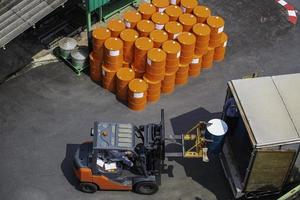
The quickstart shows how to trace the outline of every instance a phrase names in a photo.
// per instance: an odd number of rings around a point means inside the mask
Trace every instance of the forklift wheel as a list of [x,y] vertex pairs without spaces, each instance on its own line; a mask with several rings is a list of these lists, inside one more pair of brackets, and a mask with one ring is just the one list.
[[158,185],[154,182],[139,182],[134,185],[134,191],[137,193],[147,195],[151,195],[157,192],[158,190]]
[[96,187],[98,186],[92,183],[83,183],[85,182],[79,184],[79,186],[81,191],[88,193],[92,193],[96,192],[98,188]]

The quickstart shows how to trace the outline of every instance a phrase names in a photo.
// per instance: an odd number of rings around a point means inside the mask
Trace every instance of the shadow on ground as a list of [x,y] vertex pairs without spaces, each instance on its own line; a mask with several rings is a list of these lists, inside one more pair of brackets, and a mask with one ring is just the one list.
[[76,177],[75,176],[73,169],[73,159],[76,151],[79,147],[81,145],[77,144],[67,144],[66,147],[66,152],[65,157],[61,164],[61,169],[65,177],[69,183],[70,185],[74,186],[75,189],[78,189],[78,181]]

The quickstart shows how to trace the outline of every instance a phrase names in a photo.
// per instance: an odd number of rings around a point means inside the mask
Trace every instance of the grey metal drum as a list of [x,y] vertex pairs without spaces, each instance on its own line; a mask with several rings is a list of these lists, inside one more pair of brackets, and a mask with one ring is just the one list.
[[76,48],[77,44],[77,41],[76,40],[72,38],[66,37],[59,41],[60,56],[61,55],[64,59],[70,58],[69,57],[72,51]]
[[226,134],[228,130],[228,126],[227,125],[223,120],[219,119],[211,119],[208,123],[205,134],[205,138],[212,141],[207,143],[208,148],[208,152],[212,153],[216,153],[216,154],[220,153],[222,148],[225,135]]

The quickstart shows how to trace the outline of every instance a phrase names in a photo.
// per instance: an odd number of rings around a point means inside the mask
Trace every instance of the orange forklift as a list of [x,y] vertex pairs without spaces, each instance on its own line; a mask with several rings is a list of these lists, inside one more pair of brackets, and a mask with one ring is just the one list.
[[94,127],[91,132],[94,141],[82,143],[76,152],[73,163],[76,176],[80,182],[79,187],[82,192],[93,193],[99,190],[125,190],[148,195],[153,194],[158,191],[158,188],[161,182],[161,169],[164,164],[165,154],[165,146],[164,141],[165,137],[164,118],[164,110],[161,110],[161,119],[160,123],[143,125],[138,127],[132,124],[97,122],[94,123]]

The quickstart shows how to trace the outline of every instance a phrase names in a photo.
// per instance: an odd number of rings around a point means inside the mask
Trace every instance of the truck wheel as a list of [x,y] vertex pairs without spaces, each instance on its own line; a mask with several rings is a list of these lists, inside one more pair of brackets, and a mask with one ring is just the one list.
[[96,187],[98,186],[92,183],[83,183],[85,182],[79,184],[79,186],[80,190],[87,193],[92,193],[96,192],[98,188]]
[[146,195],[150,195],[156,193],[158,190],[158,185],[154,182],[139,182],[134,185],[134,191],[137,193]]

